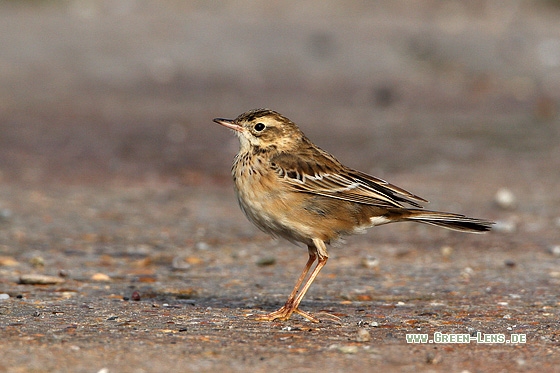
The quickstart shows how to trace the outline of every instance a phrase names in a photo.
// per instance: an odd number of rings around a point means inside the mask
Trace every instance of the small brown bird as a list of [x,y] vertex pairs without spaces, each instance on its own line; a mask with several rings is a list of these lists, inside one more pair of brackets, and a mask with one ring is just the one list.
[[[328,256],[326,245],[342,236],[362,232],[367,228],[392,222],[411,221],[429,224],[459,231],[480,233],[490,230],[492,222],[451,213],[422,210],[420,204],[426,200],[383,180],[345,166],[330,154],[313,144],[294,123],[277,112],[267,109],[255,109],[242,114],[235,119],[215,118],[215,122],[235,131],[240,141],[240,150],[234,160],[232,171],[236,194],[241,208],[245,214],[259,229],[276,237],[280,236],[294,243],[301,242],[308,246],[309,259],[285,305],[275,312],[259,317],[259,320],[287,320],[294,312],[313,322],[320,321],[311,315],[299,309],[299,305],[313,281],[327,262]],[[315,260],[317,264],[306,281],[305,280]],[[405,204],[413,206],[409,209]]]

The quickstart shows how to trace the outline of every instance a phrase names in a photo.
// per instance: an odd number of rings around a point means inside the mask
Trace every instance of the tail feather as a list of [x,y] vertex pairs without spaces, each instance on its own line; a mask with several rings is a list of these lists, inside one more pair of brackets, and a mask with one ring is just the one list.
[[491,230],[491,228],[494,223],[483,219],[472,218],[459,214],[416,209],[409,209],[403,210],[398,209],[401,216],[399,220],[412,221],[428,224],[445,228],[458,231],[477,233],[482,233]]

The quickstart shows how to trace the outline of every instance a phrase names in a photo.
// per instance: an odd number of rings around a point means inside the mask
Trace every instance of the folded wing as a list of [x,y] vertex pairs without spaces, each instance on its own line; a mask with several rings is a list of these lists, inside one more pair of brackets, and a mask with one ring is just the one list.
[[352,202],[383,207],[404,207],[403,203],[418,207],[423,207],[419,204],[428,201],[405,190],[373,176],[346,167],[326,152],[318,151],[310,157],[299,157],[292,154],[282,153],[272,159],[272,166],[280,178],[297,191],[319,195]]

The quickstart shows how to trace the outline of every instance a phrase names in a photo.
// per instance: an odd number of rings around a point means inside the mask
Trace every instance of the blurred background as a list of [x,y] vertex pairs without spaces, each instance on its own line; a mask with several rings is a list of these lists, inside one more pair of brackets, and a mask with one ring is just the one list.
[[[374,364],[381,371],[532,371],[559,371],[560,205],[560,0],[156,0],[0,0],[0,341],[0,371],[113,372],[177,370],[177,365],[191,371],[342,371]],[[462,235],[417,224],[394,224],[354,238],[330,251],[332,260],[307,295],[305,309],[341,316],[341,325],[326,324],[260,327],[247,316],[275,309],[284,301],[306,258],[305,252],[284,241],[273,242],[243,217],[233,196],[230,166],[240,144],[232,132],[212,122],[213,117],[233,117],[260,106],[274,109],[292,119],[316,143],[348,165],[380,177],[432,201],[428,207],[497,221],[489,235]],[[527,333],[527,348],[508,345],[442,347],[405,345],[405,332]],[[370,332],[364,341],[357,328]]]
[[270,107],[294,120],[312,140],[350,165],[381,176],[402,172],[431,173],[461,167],[479,166],[487,175],[510,166],[527,173],[541,163],[550,171],[560,164],[560,125],[557,117],[560,94],[560,2],[540,0],[406,1],[393,0],[181,1],[103,0],[0,1],[0,180],[29,183],[57,180],[75,183],[114,180],[172,179],[186,184],[225,180],[238,145],[231,133],[211,122],[214,117],[234,117],[251,108]]

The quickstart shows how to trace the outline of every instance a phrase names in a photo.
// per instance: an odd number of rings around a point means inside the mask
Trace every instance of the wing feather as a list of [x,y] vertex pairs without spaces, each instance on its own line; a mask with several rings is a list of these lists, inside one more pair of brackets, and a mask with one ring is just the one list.
[[329,154],[316,148],[308,149],[313,153],[300,156],[286,153],[282,153],[272,158],[271,164],[282,181],[290,185],[294,190],[352,202],[383,207],[404,207],[402,203],[406,203],[416,207],[422,207],[419,203],[428,201],[405,190],[373,176],[346,167]]

